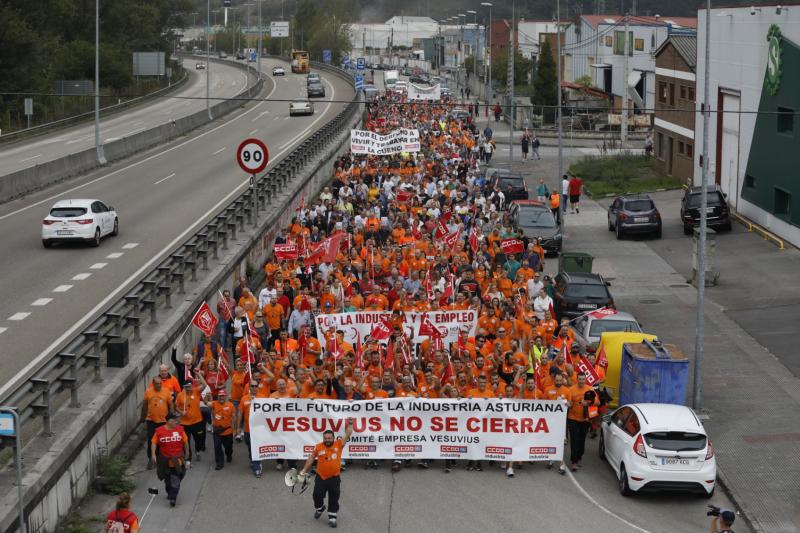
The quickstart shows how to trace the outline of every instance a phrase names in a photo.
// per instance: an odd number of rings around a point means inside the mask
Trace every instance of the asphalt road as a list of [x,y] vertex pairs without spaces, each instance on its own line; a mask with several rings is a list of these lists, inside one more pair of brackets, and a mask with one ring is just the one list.
[[[315,116],[288,118],[288,100],[305,94],[305,76],[289,74],[284,77],[268,78],[264,93],[269,101],[255,102],[200,130],[194,135],[138,155],[121,163],[0,206],[0,223],[4,229],[0,243],[4,252],[0,260],[0,294],[4,295],[0,311],[0,383],[4,383],[38,357],[49,352],[85,325],[91,315],[117,299],[138,279],[245,187],[249,178],[242,173],[235,161],[236,146],[246,137],[255,136],[267,142],[273,162],[280,159],[312,131],[335,116],[346,105],[325,100],[350,100],[354,94],[345,81],[335,77],[323,77],[327,98],[317,99]],[[47,250],[42,247],[40,235],[42,219],[54,202],[67,198],[99,198],[118,209],[121,235],[105,239],[98,249],[82,245],[60,245]],[[275,62],[264,60],[262,67],[268,74]]]
[[[195,61],[191,58],[185,62],[190,77],[186,84],[168,97],[156,99],[127,111],[119,112],[101,120],[101,139],[104,144],[154,127],[177,118],[183,117],[205,108],[206,80],[209,70],[195,70]],[[59,130],[4,147],[0,151],[0,172],[4,175],[94,147],[94,122],[88,122],[81,125]],[[234,96],[245,88],[247,83],[247,73],[233,66],[213,62],[210,70],[211,80],[210,95],[225,98]]]

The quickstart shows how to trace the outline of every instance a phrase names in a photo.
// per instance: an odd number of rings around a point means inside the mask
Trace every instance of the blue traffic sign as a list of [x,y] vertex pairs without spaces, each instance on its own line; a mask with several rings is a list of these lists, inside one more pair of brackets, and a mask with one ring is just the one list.
[[355,76],[354,81],[355,79],[355,89],[357,92],[363,89],[363,76]]
[[360,70],[364,70],[366,67],[366,63],[365,58],[361,57],[360,57],[358,58],[357,59],[357,69]]
[[255,62],[257,59],[257,52],[255,51],[251,51],[250,54],[250,62]]
[[14,418],[13,414],[4,412],[0,414],[0,436],[15,436],[15,425]]
[[342,61],[345,66],[348,66],[350,63],[350,59],[349,54],[345,54]]
[[223,7],[231,7],[232,5],[232,0],[223,0],[222,3]]
[[322,54],[323,58],[323,62],[330,64],[332,60],[332,55],[331,50],[327,49],[325,49]]

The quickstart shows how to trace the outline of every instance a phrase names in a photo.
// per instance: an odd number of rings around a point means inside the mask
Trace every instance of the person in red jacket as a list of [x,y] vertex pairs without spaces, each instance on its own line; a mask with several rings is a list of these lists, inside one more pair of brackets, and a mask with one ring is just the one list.
[[180,484],[186,469],[185,457],[189,456],[189,443],[187,435],[179,424],[180,416],[177,412],[168,414],[166,424],[157,428],[151,442],[151,459],[157,464],[157,474],[159,479],[164,481],[166,493],[171,507],[175,506],[178,493],[180,489]]
[[120,532],[127,533],[139,533],[139,527],[138,518],[134,513],[129,510],[130,506],[130,497],[128,493],[124,492],[118,496],[115,510],[108,513],[104,533],[116,533]]

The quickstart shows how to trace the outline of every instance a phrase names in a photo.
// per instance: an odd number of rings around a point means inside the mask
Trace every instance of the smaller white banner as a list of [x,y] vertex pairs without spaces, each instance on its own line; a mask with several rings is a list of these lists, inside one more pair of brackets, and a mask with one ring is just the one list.
[[[403,328],[405,333],[413,343],[420,343],[429,340],[428,336],[418,335],[424,314],[432,325],[437,328],[442,336],[442,341],[445,346],[458,341],[458,333],[462,328],[468,330],[468,336],[474,336],[477,324],[478,314],[473,308],[465,310],[441,311],[432,311],[427,313],[409,312],[404,312]],[[344,331],[344,342],[354,345],[359,337],[363,340],[370,334],[376,323],[384,319],[391,322],[392,312],[370,311],[358,311],[349,313],[319,314],[316,318],[316,328],[318,340],[325,345],[325,333],[332,329]]]
[[402,128],[393,131],[387,135],[382,135],[366,130],[351,130],[351,150],[353,154],[387,155],[403,152],[419,152],[420,146],[419,131],[416,129],[408,129]]
[[423,87],[413,84],[409,84],[408,89],[408,100],[441,100],[441,88],[439,84],[437,84],[431,87]]

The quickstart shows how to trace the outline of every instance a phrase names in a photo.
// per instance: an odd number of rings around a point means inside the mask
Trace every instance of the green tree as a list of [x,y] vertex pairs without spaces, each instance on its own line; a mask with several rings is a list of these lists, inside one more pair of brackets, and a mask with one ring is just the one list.
[[[518,86],[528,84],[532,67],[532,61],[524,57],[518,49],[515,51],[514,74],[514,84]],[[497,80],[499,84],[505,86],[507,83],[508,54],[504,49],[494,60],[492,66],[492,76],[493,80]]]
[[587,74],[582,76],[575,80],[575,83],[584,87],[589,88],[593,87],[593,81],[591,76]]
[[[549,42],[545,40],[540,48],[536,74],[534,82],[534,93],[532,99],[533,105],[548,106],[556,106],[558,97],[556,64],[552,56],[551,48]],[[545,120],[551,121],[556,113],[551,109],[546,112]]]

